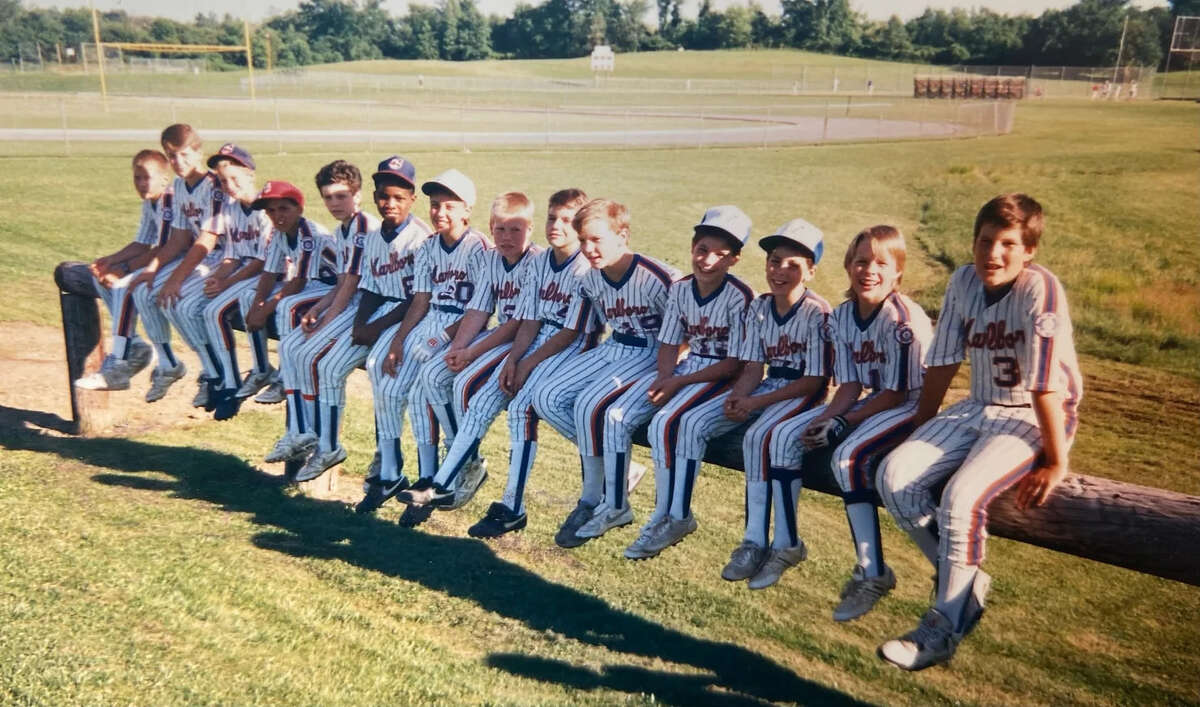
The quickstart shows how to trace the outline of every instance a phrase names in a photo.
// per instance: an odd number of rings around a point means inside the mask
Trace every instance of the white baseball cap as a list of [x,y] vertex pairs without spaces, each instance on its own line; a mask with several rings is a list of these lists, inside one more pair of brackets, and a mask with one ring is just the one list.
[[768,253],[776,247],[785,244],[797,247],[811,256],[814,265],[820,261],[823,251],[823,234],[821,230],[803,219],[794,219],[782,225],[772,235],[759,239],[759,245]]
[[449,169],[422,184],[421,191],[428,196],[433,188],[438,187],[451,193],[459,198],[469,207],[473,207],[476,200],[476,189],[471,179],[457,169]]
[[693,228],[697,233],[702,228],[714,228],[722,231],[744,245],[750,236],[752,224],[751,219],[738,207],[730,205],[710,207],[704,214],[700,222]]

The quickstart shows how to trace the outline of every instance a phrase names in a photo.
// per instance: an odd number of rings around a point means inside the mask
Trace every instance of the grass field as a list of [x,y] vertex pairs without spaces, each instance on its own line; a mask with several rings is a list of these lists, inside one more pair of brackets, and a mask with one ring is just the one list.
[[[885,521],[884,542],[901,585],[876,611],[853,625],[835,625],[828,615],[852,559],[840,501],[814,493],[801,501],[801,522],[811,559],[774,589],[755,594],[716,575],[740,534],[742,481],[733,471],[706,469],[695,490],[699,532],[657,560],[631,564],[619,555],[635,533],[627,529],[568,553],[550,541],[578,485],[570,448],[547,429],[531,489],[529,529],[491,545],[464,537],[500,487],[506,453],[501,425],[484,442],[494,475],[475,502],[414,532],[395,527],[395,505],[371,520],[355,517],[341,500],[317,500],[278,485],[254,467],[283,424],[281,411],[254,406],[223,426],[185,410],[190,391],[176,391],[158,407],[121,402],[130,415],[109,439],[75,439],[37,430],[61,410],[61,379],[11,379],[23,365],[60,358],[51,270],[56,261],[107,252],[127,240],[137,217],[124,157],[135,145],[110,144],[99,154],[49,159],[21,145],[0,144],[0,274],[9,285],[0,352],[7,390],[0,398],[0,662],[0,701],[19,703],[372,703],[376,702],[760,704],[771,700],[806,703],[1133,704],[1194,702],[1200,693],[1196,616],[1200,614],[1200,589],[993,538],[987,568],[996,578],[991,609],[950,667],[911,676],[887,668],[872,654],[878,641],[912,627],[928,600],[928,567],[895,526]],[[1020,188],[1047,205],[1048,232],[1039,260],[1060,275],[1067,289],[1087,378],[1082,424],[1071,462],[1076,470],[1200,495],[1200,319],[1200,269],[1189,252],[1195,241],[1197,107],[1189,104],[1097,105],[1053,102],[1021,105],[1014,136],[960,141],[758,149],[440,152],[402,144],[347,155],[364,167],[392,149],[411,157],[423,176],[455,165],[474,177],[482,195],[520,187],[541,200],[553,189],[572,183],[632,205],[635,247],[683,267],[691,224],[708,204],[739,203],[761,233],[800,215],[826,230],[830,258],[819,270],[814,289],[835,301],[844,286],[839,255],[855,230],[880,221],[898,224],[911,238],[905,286],[927,309],[936,310],[949,270],[966,259],[973,211],[995,193]],[[261,175],[302,184],[319,213],[310,176],[335,150],[280,155],[254,144]],[[370,455],[370,411],[358,379],[347,419],[347,498]],[[763,257],[751,247],[736,271],[760,287]],[[653,495],[642,487],[632,501],[643,516]]]

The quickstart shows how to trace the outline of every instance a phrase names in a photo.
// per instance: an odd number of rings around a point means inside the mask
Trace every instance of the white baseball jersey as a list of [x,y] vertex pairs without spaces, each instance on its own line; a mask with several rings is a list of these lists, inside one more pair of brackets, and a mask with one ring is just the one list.
[[924,375],[924,355],[932,338],[932,323],[921,307],[905,295],[894,291],[879,306],[869,319],[861,321],[855,300],[844,301],[834,312],[835,378],[839,384],[858,382],[866,390],[874,392],[891,390],[919,395]]
[[245,261],[249,259],[265,259],[269,240],[274,230],[272,223],[264,210],[254,210],[238,201],[230,199],[224,203],[217,222],[218,232],[222,239],[225,257]]
[[955,364],[968,357],[971,369],[970,399],[985,404],[1012,406],[1031,405],[1031,391],[1058,391],[1064,395],[1064,405],[1071,410],[1082,396],[1082,379],[1073,342],[1073,333],[1064,291],[1057,278],[1041,265],[1029,264],[1018,276],[1009,291],[990,303],[973,265],[963,265],[951,277],[938,320],[934,339],[925,360],[928,367]]
[[290,236],[276,231],[271,237],[266,254],[264,272],[281,274],[284,281],[288,281],[302,276],[310,281],[328,281],[333,275],[336,264],[336,255],[333,241],[329,234],[319,225],[306,218],[301,218],[296,236]]
[[719,360],[734,355],[741,349],[744,338],[746,314],[755,297],[752,289],[735,276],[727,274],[721,285],[706,297],[701,297],[694,275],[685,276],[671,285],[659,339],[663,344],[676,345],[687,343],[690,356]]
[[333,234],[337,249],[336,253],[337,257],[336,270],[338,274],[361,276],[364,251],[368,235],[379,230],[380,220],[359,210],[347,223],[340,224]]
[[680,272],[669,265],[640,254],[635,254],[631,266],[619,281],[612,281],[599,269],[592,269],[580,280],[580,294],[568,314],[567,320],[578,321],[581,315],[580,311],[587,301],[595,309],[601,324],[609,326],[611,338],[621,343],[645,346],[656,339],[663,322],[662,315],[665,309],[669,289],[672,281],[679,277]]
[[577,298],[582,277],[593,270],[581,251],[577,250],[559,265],[555,264],[553,251],[547,250],[535,255],[527,274],[530,282],[523,285],[516,316],[522,319],[539,320],[557,328],[567,328],[590,334],[598,328],[598,322],[590,302],[586,301],[576,309],[574,318],[567,318]]
[[393,230],[382,226],[367,236],[363,257],[364,263],[359,289],[380,295],[390,300],[397,301],[410,298],[414,292],[414,266],[416,254],[422,244],[428,240],[433,231],[429,225],[411,214],[399,227]]
[[776,312],[773,295],[769,293],[761,295],[754,301],[747,316],[746,328],[747,332],[739,358],[746,361],[765,363],[768,367],[767,378],[797,379],[804,376],[830,376],[833,371],[833,354],[831,308],[828,302],[807,288],[804,294],[782,317]]
[[426,240],[417,251],[414,267],[415,281],[414,291],[431,293],[430,309],[442,316],[456,319],[462,315],[480,285],[480,280],[487,268],[486,257],[492,246],[491,241],[481,233],[471,228],[453,246],[447,247],[439,234]]
[[174,196],[172,188],[168,188],[156,199],[143,199],[141,216],[135,242],[151,247],[160,247],[165,244],[170,234],[174,217]]
[[485,259],[486,269],[479,279],[479,285],[466,308],[496,314],[498,325],[503,324],[516,316],[522,288],[529,279],[528,273],[537,256],[543,249],[539,246],[533,245],[528,248],[514,264],[510,265],[498,251],[489,251]]
[[176,205],[173,215],[172,227],[191,231],[194,238],[202,231],[218,233],[217,221],[226,196],[221,189],[217,175],[210,171],[198,182],[190,188],[182,177],[175,177],[172,188]]

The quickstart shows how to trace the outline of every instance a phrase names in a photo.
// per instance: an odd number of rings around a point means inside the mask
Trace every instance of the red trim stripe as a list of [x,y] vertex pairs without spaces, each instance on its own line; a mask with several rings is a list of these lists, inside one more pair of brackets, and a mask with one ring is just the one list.
[[601,456],[603,452],[602,447],[602,436],[604,424],[604,419],[608,407],[633,385],[633,381],[617,388],[601,399],[593,411],[592,418],[590,424],[592,428],[593,456]]

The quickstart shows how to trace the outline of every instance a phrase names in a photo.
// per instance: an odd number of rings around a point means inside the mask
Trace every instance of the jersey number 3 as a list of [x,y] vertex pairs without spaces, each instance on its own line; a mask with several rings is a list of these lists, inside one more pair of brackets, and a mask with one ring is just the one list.
[[1020,373],[1019,364],[1016,358],[1005,356],[1000,356],[993,359],[993,365],[998,374],[993,379],[994,384],[1000,387],[1009,388],[1016,386],[1020,380]]

